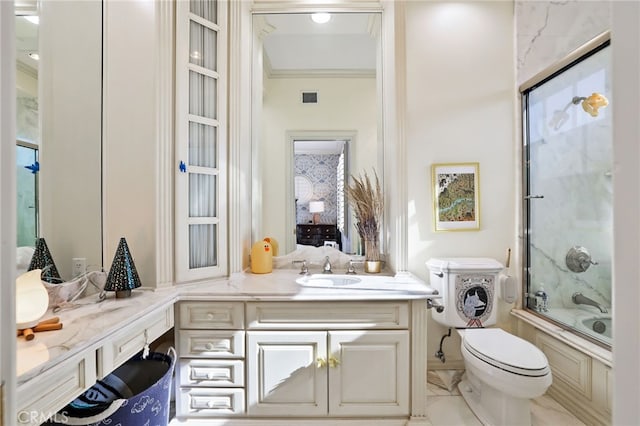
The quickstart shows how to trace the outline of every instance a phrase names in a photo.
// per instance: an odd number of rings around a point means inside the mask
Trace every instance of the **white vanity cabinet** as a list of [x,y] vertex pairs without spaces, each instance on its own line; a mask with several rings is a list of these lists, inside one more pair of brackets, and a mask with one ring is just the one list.
[[362,417],[403,416],[409,415],[409,357],[408,302],[248,302],[247,310],[247,414],[253,416],[300,416],[304,417],[333,416],[337,417],[350,416]]
[[425,309],[423,302],[412,300],[375,300],[365,301],[331,300],[305,301],[285,300],[249,301],[181,301],[176,306],[176,344],[179,356],[176,377],[176,420],[180,422],[199,419],[217,425],[250,424],[300,424],[305,421],[326,421],[330,424],[339,424],[350,419],[368,420],[390,424],[421,424],[424,393],[426,389],[426,365],[424,361],[421,323]]

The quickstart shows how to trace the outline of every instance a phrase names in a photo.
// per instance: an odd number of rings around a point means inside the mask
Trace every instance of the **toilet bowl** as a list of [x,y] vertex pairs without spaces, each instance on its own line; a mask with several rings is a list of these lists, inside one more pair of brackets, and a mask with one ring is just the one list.
[[457,329],[461,337],[461,351],[465,367],[465,375],[458,387],[467,404],[484,425],[503,426],[531,426],[530,400],[544,394],[553,381],[547,358],[543,352],[532,344],[499,328],[490,328],[497,323],[496,303],[498,297],[505,293],[504,280],[498,279],[503,266],[493,259],[479,258],[447,258],[443,259],[430,259],[427,263],[430,273],[430,283],[442,296],[443,312],[432,311],[432,318],[442,325]]
[[541,396],[551,384],[552,376],[546,357],[537,347],[522,339],[497,328],[459,330],[461,337],[461,350],[465,367],[465,377],[458,386],[461,394],[474,413],[484,425],[500,425],[527,426],[531,424],[530,399]]

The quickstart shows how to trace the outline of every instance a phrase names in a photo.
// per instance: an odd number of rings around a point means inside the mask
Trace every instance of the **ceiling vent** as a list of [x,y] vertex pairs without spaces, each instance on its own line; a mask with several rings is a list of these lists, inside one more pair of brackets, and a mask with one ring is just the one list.
[[318,102],[318,92],[316,91],[304,91],[306,92],[302,92],[302,103],[305,104],[317,104]]

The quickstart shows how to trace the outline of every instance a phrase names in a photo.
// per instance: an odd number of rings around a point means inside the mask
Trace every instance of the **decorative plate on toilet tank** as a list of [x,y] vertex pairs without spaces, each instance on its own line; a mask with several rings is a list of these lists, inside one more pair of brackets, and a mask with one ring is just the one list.
[[458,314],[462,320],[466,322],[466,327],[483,327],[483,324],[491,314],[493,308],[495,280],[495,275],[471,274],[459,274],[455,276],[456,306]]

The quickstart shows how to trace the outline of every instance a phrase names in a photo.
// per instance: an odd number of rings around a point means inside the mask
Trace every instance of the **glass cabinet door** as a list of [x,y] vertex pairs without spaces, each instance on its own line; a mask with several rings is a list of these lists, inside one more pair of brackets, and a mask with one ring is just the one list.
[[227,5],[225,1],[206,0],[177,2],[176,27],[176,162],[176,281],[181,282],[223,275],[227,273],[226,258],[226,124],[225,110],[226,90],[226,33]]

